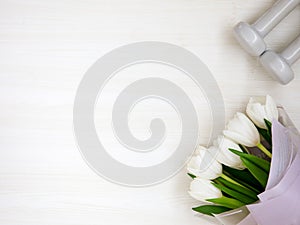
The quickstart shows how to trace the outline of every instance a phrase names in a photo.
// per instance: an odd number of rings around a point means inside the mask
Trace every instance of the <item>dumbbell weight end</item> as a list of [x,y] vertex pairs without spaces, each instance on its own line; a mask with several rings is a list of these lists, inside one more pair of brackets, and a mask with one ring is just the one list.
[[273,78],[275,80],[276,80],[282,84],[287,84],[292,80],[294,79],[294,73],[289,64],[280,54],[278,54],[271,50],[267,50],[259,59],[261,64],[265,69]]

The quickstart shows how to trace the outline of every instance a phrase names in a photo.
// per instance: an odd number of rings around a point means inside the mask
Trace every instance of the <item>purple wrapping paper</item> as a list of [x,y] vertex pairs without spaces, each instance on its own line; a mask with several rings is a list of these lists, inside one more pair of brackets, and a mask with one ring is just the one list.
[[[272,136],[273,148],[271,166],[269,178],[266,190],[258,196],[260,200],[258,203],[249,205],[247,207],[250,213],[250,214],[241,221],[238,225],[300,225],[300,215],[299,211],[300,203],[300,137],[296,129],[293,127],[283,109],[281,112],[281,124],[277,121],[273,121],[272,126]],[[281,125],[282,122],[285,126]]]
[[298,153],[297,156],[289,170],[284,177],[280,183],[272,189],[267,191],[269,199],[263,200],[260,203],[247,206],[252,216],[257,223],[261,225],[299,225],[300,223],[299,205],[300,199],[299,189],[300,185],[300,156]]

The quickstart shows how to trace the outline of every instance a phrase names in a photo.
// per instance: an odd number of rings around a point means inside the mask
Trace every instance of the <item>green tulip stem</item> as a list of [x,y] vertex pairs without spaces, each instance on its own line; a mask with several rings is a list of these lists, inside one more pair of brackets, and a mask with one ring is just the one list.
[[258,148],[270,158],[272,158],[272,155],[260,142],[257,146]]
[[220,177],[226,180],[227,180],[227,181],[240,186],[245,187],[231,178],[224,174],[223,173]]

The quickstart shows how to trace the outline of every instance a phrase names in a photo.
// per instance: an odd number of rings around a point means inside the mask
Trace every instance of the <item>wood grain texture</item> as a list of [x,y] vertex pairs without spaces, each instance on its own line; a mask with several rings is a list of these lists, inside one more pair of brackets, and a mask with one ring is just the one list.
[[[240,20],[252,22],[274,2],[270,0],[234,0],[230,1],[212,0],[79,0],[72,1],[65,0],[0,0],[0,186],[0,225],[86,225],[98,224],[109,225],[124,224],[133,225],[137,224],[152,225],[215,224],[215,220],[195,214],[189,209],[197,204],[187,193],[189,182],[184,170],[171,179],[159,185],[140,189],[123,187],[110,183],[96,175],[85,163],[77,149],[72,126],[72,108],[77,87],[84,73],[93,62],[105,53],[119,46],[132,42],[148,40],[166,41],[186,48],[196,54],[209,68],[220,86],[225,102],[227,120],[237,111],[243,110],[250,96],[270,94],[285,107],[297,127],[300,128],[300,61],[293,66],[297,78],[287,86],[282,86],[273,81],[259,65],[258,61],[245,53],[238,45],[232,35],[232,27]],[[271,47],[277,50],[282,48],[300,33],[300,8],[298,7],[277,27],[271,33],[266,40]]]

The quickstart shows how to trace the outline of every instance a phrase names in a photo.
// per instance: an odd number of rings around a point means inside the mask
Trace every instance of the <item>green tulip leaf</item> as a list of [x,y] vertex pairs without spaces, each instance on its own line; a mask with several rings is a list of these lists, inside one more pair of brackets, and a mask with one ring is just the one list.
[[201,206],[192,208],[192,210],[193,210],[200,213],[212,216],[215,214],[219,214],[230,210],[232,209],[223,206],[213,205],[203,205]]
[[223,173],[225,173],[229,175],[230,176],[234,177],[235,181],[236,180],[243,185],[254,190],[255,192],[259,193],[263,191],[263,187],[261,185],[253,176],[249,171],[248,169],[240,170],[236,169],[223,165]]
[[268,130],[264,129],[261,128],[256,126],[257,129],[260,134],[268,143],[268,144],[272,145],[272,138],[270,132]]
[[254,200],[258,200],[257,195],[258,194],[262,192],[254,192],[254,191],[239,185],[232,183],[228,181],[223,178],[218,178],[215,180],[224,186],[225,186],[233,190],[238,192],[251,198]]
[[223,196],[219,198],[209,199],[207,199],[205,200],[222,206],[232,209],[235,209],[245,205],[245,203],[240,202],[240,201],[233,198],[230,198]]
[[264,188],[266,187],[268,179],[268,173],[249,160],[247,158],[241,157],[241,159],[244,164],[249,170],[252,174],[260,183]]
[[236,191],[229,188],[225,186],[219,184],[213,183],[212,184],[224,193],[225,193],[230,196],[246,204],[250,204],[255,202],[257,200],[252,198],[248,197],[248,196]]
[[197,178],[196,177],[196,176],[190,173],[187,173],[187,175],[193,179]]
[[241,160],[242,158],[246,159],[254,164],[258,167],[265,171],[267,173],[269,173],[270,169],[270,162],[267,161],[263,159],[253,155],[241,152],[233,149],[229,149],[230,151],[239,156],[240,156]]
[[264,121],[266,125],[268,131],[271,136],[272,133],[272,124],[269,120],[265,119],[264,120]]

